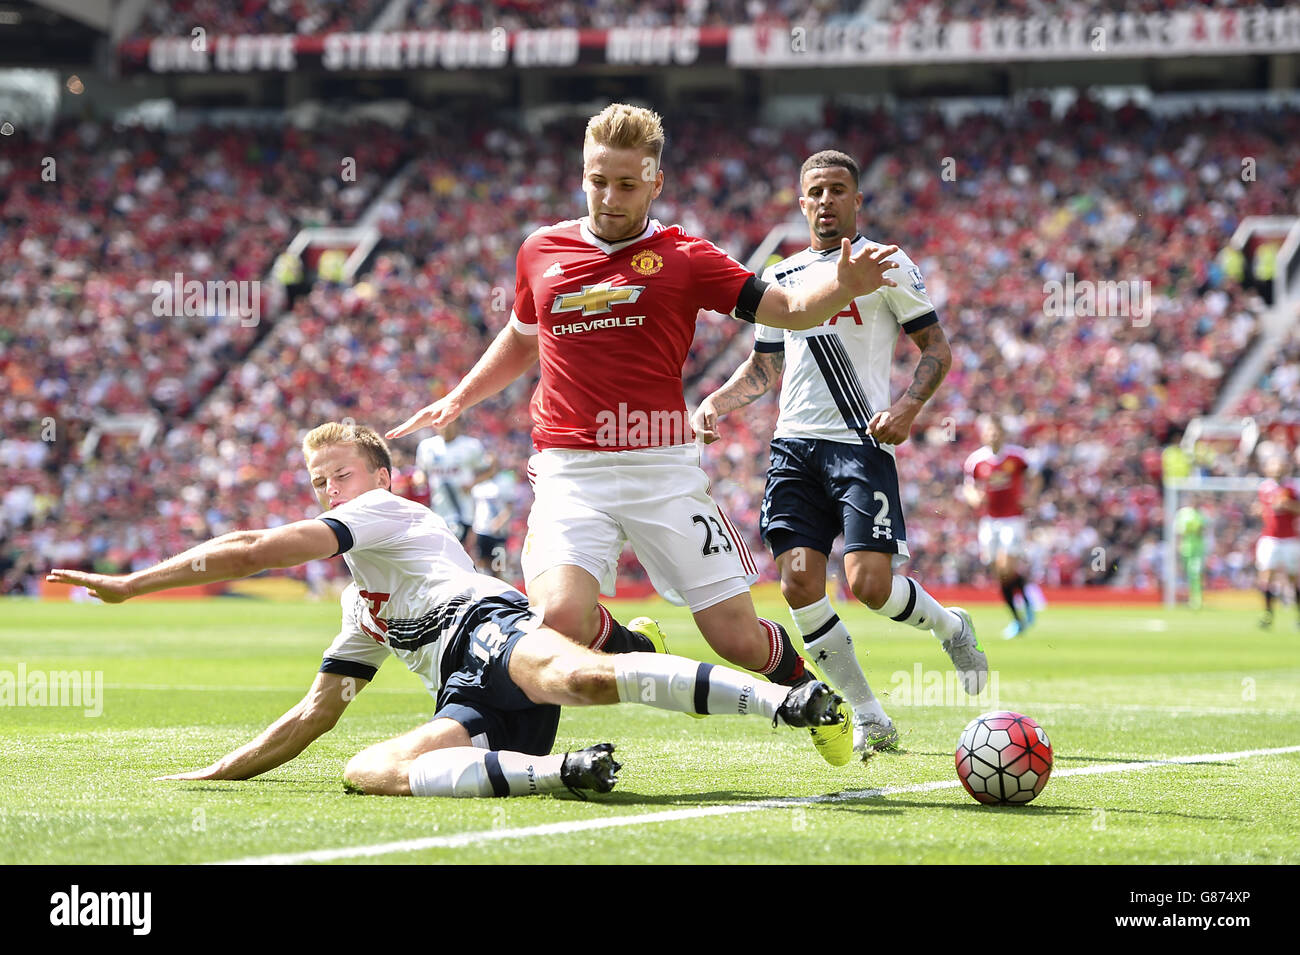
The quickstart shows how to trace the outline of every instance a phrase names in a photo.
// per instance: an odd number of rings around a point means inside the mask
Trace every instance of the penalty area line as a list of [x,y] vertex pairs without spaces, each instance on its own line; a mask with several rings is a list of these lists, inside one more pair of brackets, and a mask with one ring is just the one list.
[[[333,861],[431,849],[457,848],[514,839],[524,839],[746,813],[811,805],[834,804],[870,798],[935,791],[960,787],[960,780],[952,779],[939,781],[857,790],[822,796],[776,798],[721,806],[701,807],[512,828],[472,831],[449,835],[424,837],[376,844],[265,855],[211,863],[215,865],[283,865]],[[1282,747],[1179,756],[1141,762],[1111,763],[1052,771],[1052,779],[1136,771],[1165,766],[1215,762],[1300,752],[1300,744]]]

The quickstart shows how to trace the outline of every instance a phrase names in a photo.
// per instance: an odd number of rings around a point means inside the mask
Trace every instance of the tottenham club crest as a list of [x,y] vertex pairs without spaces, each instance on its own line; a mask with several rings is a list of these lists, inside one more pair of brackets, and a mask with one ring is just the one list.
[[631,260],[631,266],[638,273],[644,275],[653,275],[663,268],[663,260],[660,255],[650,250],[642,250],[634,255]]

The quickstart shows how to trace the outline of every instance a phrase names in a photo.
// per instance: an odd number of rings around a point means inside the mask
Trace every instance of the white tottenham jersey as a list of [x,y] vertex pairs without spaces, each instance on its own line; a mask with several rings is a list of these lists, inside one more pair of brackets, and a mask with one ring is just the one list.
[[473,563],[443,520],[422,505],[377,488],[320,515],[340,539],[340,549],[355,581],[342,592],[342,629],[325,654],[324,672],[343,672],[369,679],[390,654],[398,656],[436,698],[442,679],[442,656],[466,612],[480,599],[514,591],[508,584],[475,571]]
[[502,516],[507,509],[508,502],[500,480],[490,479],[477,484],[470,490],[474,506],[474,515],[472,528],[476,534],[483,536],[503,536],[504,527],[499,526]]
[[431,509],[449,523],[456,523],[468,528],[472,519],[472,504],[470,490],[477,476],[484,469],[486,456],[482,441],[468,434],[461,434],[448,442],[441,434],[422,440],[416,448],[416,466],[425,473],[429,488]]
[[[844,310],[813,329],[795,331],[755,325],[756,352],[785,351],[785,366],[775,438],[806,438],[876,445],[865,429],[874,413],[890,408],[890,378],[899,328],[911,333],[938,322],[919,269],[901,250],[889,257],[899,265],[885,274],[897,284],[854,299]],[[808,248],[765,269],[762,280],[788,288],[825,282],[836,269],[840,253],[839,245],[821,252]],[[858,234],[852,245],[854,255],[879,244]]]

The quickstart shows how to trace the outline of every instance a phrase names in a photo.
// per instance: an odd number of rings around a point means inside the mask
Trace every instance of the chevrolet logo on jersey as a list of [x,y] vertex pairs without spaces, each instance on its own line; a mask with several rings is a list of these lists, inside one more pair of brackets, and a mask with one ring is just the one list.
[[557,295],[553,303],[552,314],[580,310],[583,316],[587,316],[609,312],[613,304],[635,303],[646,286],[623,286],[613,287],[609,281],[583,287],[581,291]]

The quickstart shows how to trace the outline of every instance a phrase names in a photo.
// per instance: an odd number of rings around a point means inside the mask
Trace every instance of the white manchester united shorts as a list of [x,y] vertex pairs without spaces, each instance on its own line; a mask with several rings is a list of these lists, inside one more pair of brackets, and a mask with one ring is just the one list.
[[624,451],[543,450],[529,458],[529,475],[535,494],[521,565],[526,583],[555,566],[572,565],[583,568],[599,581],[602,595],[614,595],[618,561],[625,542],[630,542],[656,590],[669,601],[699,611],[745,591],[758,577],[756,564],[742,538],[709,496],[707,476],[700,466],[700,448],[694,444]]
[[1026,533],[1026,522],[1024,516],[1002,517],[993,517],[985,516],[980,519],[978,527],[978,539],[981,563],[992,564],[998,555],[1004,553],[1012,557],[1019,557],[1023,550]]
[[1257,569],[1265,572],[1280,570],[1293,577],[1300,574],[1300,538],[1280,538],[1263,536],[1258,541],[1256,551]]

